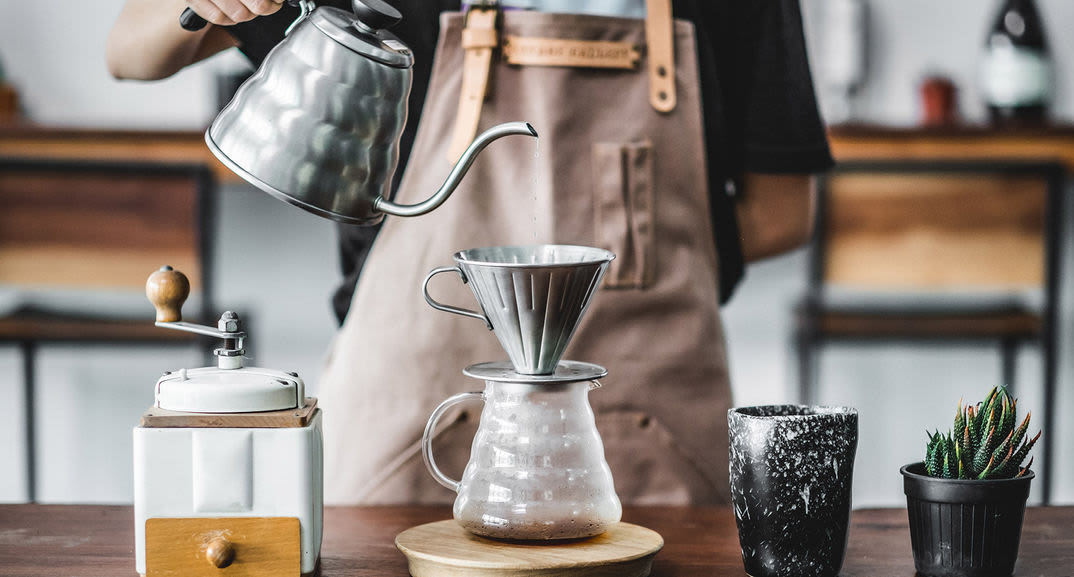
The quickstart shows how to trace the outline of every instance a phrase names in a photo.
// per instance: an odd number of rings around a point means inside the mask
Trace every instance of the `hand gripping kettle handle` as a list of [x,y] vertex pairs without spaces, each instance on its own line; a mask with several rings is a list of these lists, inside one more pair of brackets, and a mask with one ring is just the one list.
[[459,403],[474,399],[483,401],[484,395],[480,392],[468,392],[455,395],[445,400],[434,410],[427,423],[422,439],[422,454],[426,467],[437,482],[458,494],[460,482],[452,479],[445,475],[436,464],[432,451],[432,442],[437,424],[444,413],[453,406]]
[[428,304],[434,308],[442,311],[478,319],[483,321],[489,330],[493,330],[493,327],[488,317],[484,314],[472,310],[441,303],[435,300],[429,293],[428,286],[431,279],[436,275],[441,273],[454,271],[458,273],[463,283],[466,284],[468,280],[464,272],[457,266],[440,267],[433,270],[427,275],[423,283],[422,291],[425,299]]
[[[186,7],[179,17],[180,26],[185,30],[193,32],[203,29],[208,23],[203,17],[198,14],[191,8]],[[306,2],[299,2],[299,0],[288,0],[292,6],[299,6],[302,11],[301,15],[295,22],[296,23],[302,20],[312,10],[313,4]],[[294,23],[287,30],[288,34]]]

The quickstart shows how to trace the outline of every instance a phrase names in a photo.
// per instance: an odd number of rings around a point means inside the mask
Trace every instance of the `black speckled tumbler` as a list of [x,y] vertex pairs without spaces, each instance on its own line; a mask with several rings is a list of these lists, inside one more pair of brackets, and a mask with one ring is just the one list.
[[730,443],[730,475],[731,491],[745,570],[752,577],[831,577],[839,573],[844,558],[851,505],[852,474],[857,442],[858,416],[854,408],[780,405],[736,408],[728,412]]

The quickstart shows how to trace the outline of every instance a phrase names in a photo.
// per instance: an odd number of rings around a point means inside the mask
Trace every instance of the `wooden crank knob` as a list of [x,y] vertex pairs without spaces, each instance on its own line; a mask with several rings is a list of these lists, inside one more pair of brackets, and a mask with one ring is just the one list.
[[205,551],[205,556],[208,562],[217,568],[223,569],[227,567],[234,561],[235,555],[235,545],[223,537],[216,537],[207,544]]
[[146,284],[146,295],[155,308],[157,322],[177,322],[182,320],[181,307],[188,297],[190,292],[190,286],[189,281],[185,275],[169,266],[164,266],[150,275]]

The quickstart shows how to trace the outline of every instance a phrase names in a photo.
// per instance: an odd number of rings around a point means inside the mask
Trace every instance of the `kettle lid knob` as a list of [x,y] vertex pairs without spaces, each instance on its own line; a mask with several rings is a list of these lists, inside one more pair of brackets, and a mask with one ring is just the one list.
[[352,5],[355,16],[361,23],[375,30],[378,30],[390,28],[399,22],[402,18],[401,13],[394,7],[382,0],[352,0]]

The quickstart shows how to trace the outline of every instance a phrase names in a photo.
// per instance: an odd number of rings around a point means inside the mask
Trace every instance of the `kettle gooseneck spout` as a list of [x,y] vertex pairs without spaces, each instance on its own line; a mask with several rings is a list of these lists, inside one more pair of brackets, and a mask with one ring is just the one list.
[[439,207],[455,190],[479,153],[491,142],[502,137],[512,135],[527,135],[537,138],[538,134],[532,126],[525,122],[507,122],[493,127],[480,134],[469,146],[455,165],[444,183],[439,190],[426,200],[419,203],[408,205],[397,204],[379,195],[373,202],[373,210],[396,216],[416,216],[425,214]]

